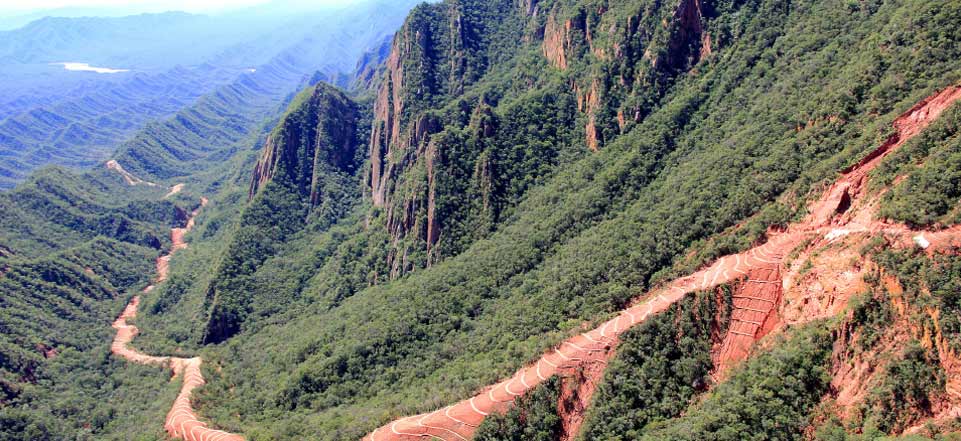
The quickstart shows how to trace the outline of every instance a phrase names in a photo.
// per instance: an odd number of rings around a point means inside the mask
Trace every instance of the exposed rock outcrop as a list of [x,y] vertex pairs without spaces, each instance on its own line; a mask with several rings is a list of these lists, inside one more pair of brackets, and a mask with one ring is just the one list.
[[486,31],[477,23],[468,20],[456,3],[435,5],[423,5],[414,10],[407,22],[393,39],[373,108],[373,120],[369,143],[370,169],[366,172],[369,192],[373,204],[380,207],[388,205],[398,176],[424,152],[429,136],[443,128],[436,117],[428,114],[437,97],[456,97],[463,93],[465,86],[478,76],[477,70],[487,68],[483,64],[467,63],[471,51],[478,52],[476,39]]
[[393,41],[391,50],[386,62],[386,71],[373,108],[373,122],[369,144],[370,168],[368,178],[371,196],[375,206],[384,206],[388,184],[393,172],[393,166],[388,159],[394,146],[400,149],[401,116],[404,109],[403,89],[404,85],[404,72],[402,62],[403,49],[402,44],[407,40],[399,35]]
[[[388,266],[391,279],[457,252],[443,244],[453,242],[462,244],[483,234],[485,219],[497,219],[501,201],[515,197],[496,193],[506,191],[510,166],[499,165],[497,149],[509,149],[496,127],[496,110],[486,109],[492,123],[478,131],[472,126],[487,97],[461,96],[487,70],[487,32],[517,32],[517,41],[538,41],[547,63],[571,76],[567,93],[576,97],[577,109],[583,116],[572,121],[583,128],[584,149],[597,150],[646,114],[645,105],[658,96],[659,85],[696,63],[705,41],[701,0],[684,0],[647,10],[632,11],[608,5],[568,10],[558,6],[542,11],[543,6],[532,0],[508,1],[522,26],[500,29],[455,2],[417,7],[390,44],[390,50],[377,83],[368,147],[369,167],[365,171],[366,195],[376,209],[371,216],[381,218],[389,236]],[[586,57],[593,57],[608,65],[611,75],[603,76],[596,71],[580,72],[569,68]],[[656,43],[655,57],[664,57],[655,68],[641,59],[643,51]],[[466,197],[479,199],[479,204],[451,201]],[[506,5],[492,1],[490,13]],[[491,147],[484,144],[487,138],[503,145]],[[460,225],[463,231],[452,231],[450,223]],[[470,133],[466,138],[458,134],[464,129]],[[550,157],[530,159],[552,161]],[[436,107],[446,102],[446,110]]]
[[325,228],[344,216],[360,201],[360,192],[356,185],[357,173],[362,162],[361,135],[363,124],[358,106],[334,87],[320,83],[296,97],[276,129],[271,132],[252,176],[249,191],[251,202],[241,216],[239,227],[218,266],[216,275],[208,286],[203,307],[207,316],[202,332],[202,343],[214,343],[224,341],[239,331],[250,304],[256,300],[242,283],[234,283],[239,279],[256,271],[290,236],[310,223],[318,228]]
[[[366,171],[367,194],[374,206],[382,208],[383,220],[390,238],[390,248],[387,259],[391,278],[438,260],[442,253],[437,246],[442,237],[446,218],[440,215],[441,206],[454,215],[462,215],[466,207],[452,207],[449,200],[455,187],[461,190],[473,188],[484,197],[484,205],[489,208],[493,174],[492,160],[482,153],[481,139],[495,135],[494,114],[481,98],[461,101],[462,109],[471,115],[471,121],[452,122],[440,116],[432,106],[438,99],[454,100],[487,68],[483,60],[485,22],[466,15],[458,4],[423,5],[413,12],[405,25],[394,38],[373,106],[373,119],[369,143],[370,166]],[[535,14],[538,5],[533,0],[517,3],[517,14]],[[470,164],[475,176],[464,173],[463,164]],[[486,122],[476,124],[479,112],[486,114]],[[464,139],[459,133],[466,128],[470,133],[470,139]]]
[[544,55],[551,65],[559,69],[566,70],[568,66],[567,52],[571,45],[570,32],[573,26],[573,22],[570,19],[561,24],[558,20],[556,8],[549,16],[544,31],[544,37],[542,48]]
[[261,157],[255,167],[249,193],[251,198],[268,182],[273,181],[292,187],[308,198],[311,207],[319,205],[323,202],[325,182],[334,175],[351,176],[359,166],[360,160],[357,154],[359,143],[357,136],[360,119],[360,113],[356,105],[340,91],[322,82],[302,95],[303,102],[288,112],[279,125],[268,137]]
[[578,98],[579,109],[587,118],[584,126],[586,147],[596,151],[604,144],[604,140],[623,131],[628,125],[628,118],[636,122],[647,112],[643,105],[631,102],[631,95],[659,95],[671,79],[689,70],[715,50],[710,36],[704,30],[705,17],[701,0],[681,0],[669,9],[670,16],[653,27],[649,26],[666,10],[656,9],[632,12],[625,22],[615,21],[604,16],[610,10],[604,5],[588,13],[581,9],[572,17],[563,19],[556,8],[549,14],[543,27],[542,53],[550,65],[562,71],[569,71],[574,61],[591,55],[608,66],[602,82],[596,73],[589,73],[587,77],[572,78],[572,87]]
[[703,32],[703,12],[701,0],[681,0],[675,10],[673,18],[673,28],[667,44],[667,51],[662,52],[664,57],[654,61],[663,68],[672,69],[676,71],[685,70],[696,63],[702,55],[704,39]]
[[585,139],[587,147],[593,151],[597,151],[601,142],[601,135],[598,129],[597,122],[597,115],[600,110],[601,104],[601,82],[595,77],[591,82],[589,88],[582,93],[579,88],[575,85],[575,92],[577,96],[578,110],[586,114],[588,119],[587,125],[585,127]]

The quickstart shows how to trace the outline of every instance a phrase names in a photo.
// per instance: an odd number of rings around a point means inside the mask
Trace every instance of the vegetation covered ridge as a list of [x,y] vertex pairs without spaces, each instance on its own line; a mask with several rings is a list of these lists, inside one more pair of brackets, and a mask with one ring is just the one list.
[[[357,440],[400,416],[423,414],[460,401],[513,374],[563,340],[628,307],[634,297],[717,258],[749,250],[772,224],[780,228],[801,220],[804,200],[813,198],[846,167],[886,140],[893,119],[934,91],[956,82],[961,33],[947,31],[952,12],[915,0],[852,3],[835,0],[659,2],[655,0],[451,1],[419,6],[392,46],[374,102],[356,101],[373,124],[360,123],[379,147],[354,149],[365,163],[350,179],[364,182],[362,190],[343,186],[344,210],[318,211],[311,199],[318,150],[310,131],[283,130],[275,161],[264,161],[269,179],[244,206],[252,163],[248,163],[234,203],[217,206],[237,209],[237,228],[205,211],[202,231],[158,297],[156,310],[147,305],[141,344],[153,354],[203,344],[206,363],[216,362],[194,404],[202,413],[251,439]],[[710,34],[710,54],[670,68],[677,41],[692,43],[682,51],[695,55],[705,40],[687,31],[696,23],[674,9],[678,3],[705,7],[700,26]],[[776,309],[738,298],[739,307],[737,332],[752,333],[754,315]],[[594,109],[602,140],[593,153],[585,141],[588,109],[599,95],[608,110]],[[752,393],[736,400],[747,408],[780,415],[778,403]],[[930,128],[923,133],[939,152],[952,148],[954,136]],[[628,71],[649,68],[666,89],[647,97],[650,83]],[[604,423],[594,439],[631,439],[620,426]],[[952,216],[949,197],[924,197],[950,206],[918,221]],[[789,375],[803,370],[782,363],[780,372],[762,363],[760,372]],[[749,278],[768,281],[785,273],[761,269]],[[654,35],[678,16],[677,35]],[[750,436],[740,423],[728,419],[717,424]],[[655,420],[677,416],[673,406],[661,406]],[[797,422],[811,415],[807,406],[790,412]],[[374,161],[380,162],[376,199],[372,186]],[[729,346],[732,358],[742,353],[741,337]],[[208,261],[228,270],[219,274],[204,270]],[[595,396],[593,408],[619,401]],[[712,383],[700,376],[677,386]],[[800,305],[787,289],[783,305]],[[894,187],[900,201],[917,198]],[[842,242],[858,241],[868,234],[850,234]],[[623,110],[625,127],[618,127],[617,110]],[[777,291],[756,295],[777,301]],[[917,149],[914,141],[896,155]]]
[[[191,250],[177,257],[183,263],[213,231],[232,232],[234,212],[244,204],[230,192],[238,181],[248,182],[247,167],[254,162],[266,135],[296,91],[323,79],[347,81],[346,72],[364,49],[393,33],[414,0],[375,2],[324,18],[323,23],[305,19],[311,28],[298,29],[310,38],[290,38],[282,54],[262,54],[270,59],[230,83],[216,86],[172,117],[146,125],[110,157],[99,157],[97,167],[77,172],[57,166],[37,171],[11,191],[0,194],[0,293],[0,416],[0,439],[166,439],[163,425],[151,423],[163,420],[178,393],[180,382],[170,382],[166,371],[110,355],[111,342],[117,330],[104,326],[117,318],[130,296],[154,280],[155,259],[171,247],[170,227],[183,227],[200,194],[215,200],[197,219],[204,229],[191,240]],[[149,320],[183,281],[174,262],[168,282],[140,300],[137,325],[141,327],[137,347],[154,355],[181,355],[151,346],[151,336],[165,331]],[[250,435],[250,429],[222,423],[227,419],[202,410],[198,412],[232,431]],[[204,352],[204,376],[210,381],[209,357]],[[194,389],[192,406],[202,406]],[[186,323],[182,315],[168,314]]]
[[[631,306],[595,328],[566,340],[533,363],[519,370],[508,379],[487,388],[467,400],[424,414],[401,418],[375,430],[363,439],[371,441],[402,441],[432,437],[445,440],[469,440],[487,416],[508,410],[516,399],[552,377],[570,375],[589,364],[608,359],[618,343],[618,337],[630,328],[667,309],[690,293],[709,289],[741,279],[751,281],[749,274],[756,270],[779,269],[785,265],[788,254],[806,240],[832,242],[841,236],[860,231],[880,232],[902,238],[900,244],[906,246],[917,244],[931,252],[936,248],[957,244],[961,236],[961,229],[955,227],[935,232],[913,229],[905,225],[874,220],[866,205],[868,173],[875,169],[885,158],[921,132],[961,97],[961,85],[954,85],[942,90],[923,100],[895,120],[892,125],[894,132],[885,142],[856,164],[844,170],[842,176],[808,207],[809,213],[802,221],[790,225],[783,231],[770,230],[765,243],[742,253],[724,256],[697,272],[677,279],[636,299]],[[736,311],[724,342],[726,347],[734,345],[734,340],[748,338],[750,344],[764,336],[764,320],[737,318]],[[743,302],[771,303],[771,299],[735,295],[733,299],[742,301],[735,309],[758,309]],[[926,239],[919,242],[918,237],[938,237],[933,241]]]

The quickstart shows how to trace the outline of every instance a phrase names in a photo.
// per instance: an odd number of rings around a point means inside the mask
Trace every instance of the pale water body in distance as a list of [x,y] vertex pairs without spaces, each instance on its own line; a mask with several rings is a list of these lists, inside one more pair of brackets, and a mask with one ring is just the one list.
[[128,72],[130,69],[117,69],[91,66],[87,63],[71,62],[61,62],[59,63],[50,63],[54,65],[62,65],[66,70],[75,71],[87,71],[105,74],[110,74]]

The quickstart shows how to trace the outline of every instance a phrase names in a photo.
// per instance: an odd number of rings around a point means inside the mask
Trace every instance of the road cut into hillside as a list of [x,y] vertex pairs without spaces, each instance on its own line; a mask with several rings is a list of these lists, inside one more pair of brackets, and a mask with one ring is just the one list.
[[499,383],[487,387],[466,400],[428,413],[401,418],[376,429],[362,441],[407,441],[429,439],[468,441],[487,415],[506,411],[516,399],[554,375],[570,376],[592,363],[604,363],[616,346],[620,334],[666,309],[689,294],[731,283],[737,284],[733,297],[732,320],[720,350],[719,370],[747,356],[752,345],[774,327],[783,287],[782,270],[791,251],[808,241],[827,244],[842,236],[854,233],[882,234],[895,237],[902,246],[920,246],[932,253],[937,246],[961,245],[961,229],[954,228],[938,232],[914,231],[903,225],[886,223],[873,219],[876,199],[867,194],[867,175],[886,157],[923,130],[945,110],[961,98],[961,86],[951,86],[923,100],[896,119],[893,124],[895,133],[858,163],[843,171],[841,177],[808,207],[809,216],[783,230],[770,230],[764,243],[741,253],[724,256],[699,271],[672,281],[641,296],[626,309],[597,327],[569,338],[543,354],[540,358]]

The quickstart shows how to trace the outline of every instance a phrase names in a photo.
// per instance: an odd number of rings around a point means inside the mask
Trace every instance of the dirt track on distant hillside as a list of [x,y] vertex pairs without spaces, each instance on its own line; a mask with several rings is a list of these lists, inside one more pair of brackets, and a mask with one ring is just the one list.
[[[183,383],[180,392],[166,418],[165,429],[171,437],[192,441],[244,441],[243,437],[207,427],[206,423],[200,420],[191,407],[190,398],[192,391],[205,383],[200,369],[202,361],[199,357],[187,358],[145,355],[128,346],[138,332],[138,328],[126,322],[135,318],[140,301],[140,296],[135,296],[112,325],[118,331],[110,348],[113,353],[130,361],[138,363],[168,367],[172,369],[175,376],[183,375]],[[200,208],[193,212],[184,228],[175,228],[171,230],[172,247],[170,253],[159,257],[156,261],[157,275],[154,284],[148,286],[143,290],[143,294],[149,293],[167,278],[169,269],[169,261],[173,253],[187,247],[183,236],[194,227],[194,219]],[[207,203],[207,199],[201,199],[201,208]]]
[[158,184],[140,179],[127,171],[115,160],[109,160],[104,164],[107,169],[115,171],[123,177],[127,184],[132,186],[137,185],[145,185],[153,187],[159,186]]
[[471,398],[429,413],[402,418],[377,429],[365,437],[363,441],[405,441],[429,438],[451,441],[470,439],[481,422],[492,413],[505,411],[516,399],[553,375],[571,375],[589,363],[603,363],[614,348],[620,334],[670,306],[690,293],[737,281],[740,287],[735,291],[732,321],[722,346],[719,364],[723,366],[746,357],[753,343],[773,328],[783,282],[781,274],[786,256],[807,239],[828,243],[840,237],[857,232],[882,233],[898,237],[904,246],[918,245],[931,251],[935,248],[961,244],[961,231],[957,228],[937,233],[913,231],[902,225],[888,224],[874,220],[871,198],[866,197],[866,175],[888,155],[924,129],[961,96],[961,86],[952,86],[925,99],[897,118],[893,125],[897,132],[857,164],[851,167],[809,207],[810,214],[802,221],[792,225],[785,231],[769,231],[766,243],[741,253],[725,256],[693,274],[675,280],[640,297],[628,308],[596,328],[569,338],[506,380],[483,389]]

